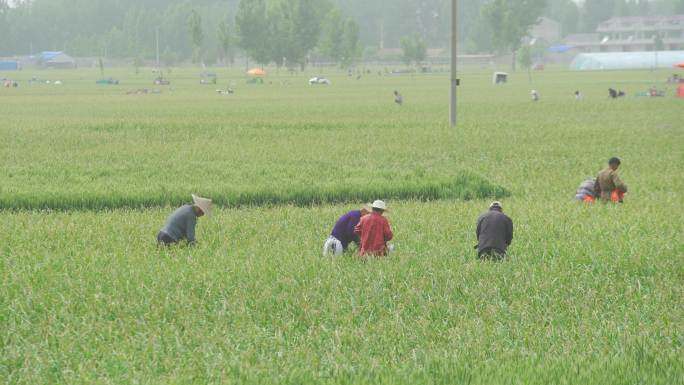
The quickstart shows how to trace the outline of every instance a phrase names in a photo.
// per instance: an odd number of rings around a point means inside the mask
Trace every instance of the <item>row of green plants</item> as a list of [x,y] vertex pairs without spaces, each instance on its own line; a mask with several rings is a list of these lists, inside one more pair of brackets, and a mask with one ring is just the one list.
[[509,191],[471,172],[461,172],[456,177],[407,181],[387,182],[375,185],[351,185],[293,186],[242,188],[192,191],[174,190],[119,192],[115,193],[82,191],[75,193],[65,191],[0,194],[0,209],[21,210],[97,210],[121,208],[142,208],[175,205],[187,202],[191,193],[198,193],[211,198],[217,205],[231,207],[285,205],[306,206],[319,204],[366,202],[379,198],[390,199],[430,201],[444,199],[470,200],[484,198],[502,198],[509,195]]

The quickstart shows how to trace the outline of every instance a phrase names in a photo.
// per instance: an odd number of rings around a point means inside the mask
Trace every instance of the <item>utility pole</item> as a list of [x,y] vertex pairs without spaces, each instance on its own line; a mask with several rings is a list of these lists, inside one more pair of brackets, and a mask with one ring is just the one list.
[[159,45],[159,28],[158,26],[155,30],[156,49],[156,66],[158,69],[160,64]]
[[450,95],[450,125],[452,128],[457,126],[457,88],[458,84],[457,71],[457,0],[452,0],[451,21],[451,67],[450,76],[451,80]]

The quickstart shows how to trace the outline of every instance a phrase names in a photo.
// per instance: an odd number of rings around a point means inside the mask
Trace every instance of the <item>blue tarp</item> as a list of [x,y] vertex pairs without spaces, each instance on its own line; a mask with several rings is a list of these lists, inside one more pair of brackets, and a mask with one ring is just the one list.
[[575,47],[568,45],[556,45],[548,48],[547,51],[553,53],[562,53],[566,52],[570,50]]
[[0,70],[6,71],[11,70],[18,70],[19,68],[19,63],[15,61],[0,61]]
[[58,51],[43,51],[45,52],[41,52],[39,58],[43,61],[48,61],[53,59],[63,53],[64,52]]

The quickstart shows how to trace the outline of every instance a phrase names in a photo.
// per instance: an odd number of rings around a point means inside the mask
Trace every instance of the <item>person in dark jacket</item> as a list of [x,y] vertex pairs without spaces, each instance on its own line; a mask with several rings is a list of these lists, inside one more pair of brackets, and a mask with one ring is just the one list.
[[478,218],[476,232],[478,243],[477,247],[479,259],[489,259],[500,260],[505,257],[507,248],[511,244],[513,236],[513,223],[511,219],[501,211],[503,211],[501,202],[495,201],[490,206],[489,211],[483,214]]
[[365,206],[358,210],[353,210],[348,212],[339,218],[335,224],[330,235],[324,244],[323,251],[323,256],[328,255],[341,256],[345,250],[346,251],[350,243],[359,243],[359,238],[354,232],[355,227],[359,222],[362,217],[370,213],[370,208]]
[[175,210],[168,218],[164,226],[159,232],[157,236],[157,241],[159,245],[168,245],[175,244],[185,239],[190,244],[194,244],[196,240],[195,235],[195,230],[197,218],[206,215],[208,218],[211,214],[212,200],[192,195],[193,201],[193,205],[184,205]]

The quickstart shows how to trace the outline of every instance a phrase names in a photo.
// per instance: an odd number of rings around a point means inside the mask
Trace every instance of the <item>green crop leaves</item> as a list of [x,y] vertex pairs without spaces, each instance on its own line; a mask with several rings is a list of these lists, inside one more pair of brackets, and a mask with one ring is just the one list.
[[[215,190],[210,187],[202,190],[202,194],[212,198],[215,204],[223,206],[267,206],[289,204],[300,206],[309,206],[315,204],[359,202],[368,202],[380,197],[384,199],[429,201],[443,199],[455,199],[466,200],[488,198],[502,198],[508,196],[508,191],[472,173],[463,173],[451,180],[444,179],[377,183],[377,185],[356,186],[348,184],[339,186],[279,186],[250,190]],[[162,190],[136,193],[78,193],[56,192],[52,194],[41,192],[30,194],[4,194],[0,196],[0,209],[98,210],[120,208],[139,208],[177,205],[188,201],[192,190],[182,192]]]
[[[132,75],[132,69],[111,69],[119,87],[95,87],[98,70],[16,72],[22,86],[0,92],[0,384],[503,384],[672,385],[684,382],[684,224],[679,215],[684,198],[682,100],[675,98],[637,98],[634,94],[671,74],[658,71],[625,71],[570,73],[551,68],[532,75],[541,101],[530,103],[528,74],[513,73],[507,86],[493,87],[490,71],[465,67],[459,92],[459,128],[447,128],[447,73],[352,77],[324,68],[332,87],[309,87],[305,74],[271,73],[265,85],[247,86],[241,70],[216,69],[221,82],[231,82],[236,93],[226,97],[198,83],[198,70],[174,69],[171,88],[158,94],[126,95],[126,89],[149,88],[153,75]],[[362,203],[378,198],[387,200],[396,251],[387,258],[358,260],[352,249],[342,258],[321,257],[321,248],[337,218]],[[475,221],[493,199],[500,199],[516,227],[507,262],[481,262],[475,257]],[[189,201],[191,192],[209,196],[218,204],[212,218],[199,218],[195,247],[157,248],[155,236],[175,206]],[[572,200],[581,180],[594,176],[611,155],[623,158],[620,174],[630,190],[623,205],[583,205]],[[62,87],[27,83],[31,76],[60,76]],[[607,87],[623,88],[629,96],[618,101],[607,99]],[[394,88],[404,95],[404,106],[393,105]],[[573,98],[577,88],[585,97],[579,102]]]

